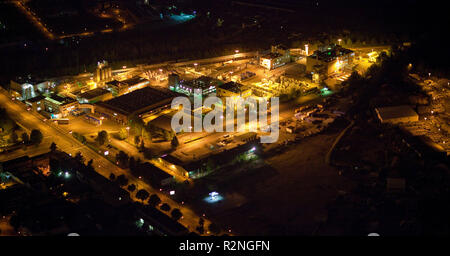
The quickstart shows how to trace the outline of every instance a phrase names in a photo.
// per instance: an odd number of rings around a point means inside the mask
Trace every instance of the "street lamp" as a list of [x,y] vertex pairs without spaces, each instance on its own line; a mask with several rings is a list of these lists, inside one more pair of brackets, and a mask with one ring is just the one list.
[[308,55],[308,44],[305,44],[305,51],[307,57]]
[[341,41],[343,40],[339,39],[338,40],[338,45],[341,45]]

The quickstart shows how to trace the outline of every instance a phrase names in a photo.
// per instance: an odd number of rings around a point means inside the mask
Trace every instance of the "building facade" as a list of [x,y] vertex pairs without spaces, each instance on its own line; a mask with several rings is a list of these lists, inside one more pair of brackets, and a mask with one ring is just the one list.
[[291,62],[291,58],[289,49],[283,46],[279,45],[275,46],[271,46],[271,52],[260,57],[260,61],[259,62],[261,66],[266,68],[267,69],[271,70],[284,65],[290,62]]
[[58,118],[67,117],[70,113],[72,111],[78,108],[79,104],[76,100],[70,98],[58,96],[59,95],[51,95],[50,97],[46,97],[44,100],[44,104],[45,110],[46,112],[50,113],[52,118]]
[[312,75],[317,74],[326,76],[330,75],[334,73],[339,73],[350,67],[353,62],[354,54],[353,50],[346,49],[338,45],[332,45],[328,46],[321,47],[317,50],[311,55],[307,56],[306,67],[306,71],[311,73]]
[[218,86],[216,90],[216,95],[223,98],[228,97],[239,97],[246,98],[252,95],[252,89],[246,87],[241,84],[232,81]]

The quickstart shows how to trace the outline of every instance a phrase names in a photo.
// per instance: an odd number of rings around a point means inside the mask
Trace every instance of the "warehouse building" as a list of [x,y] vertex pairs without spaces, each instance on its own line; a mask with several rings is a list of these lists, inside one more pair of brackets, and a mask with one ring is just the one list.
[[271,46],[271,52],[260,57],[260,65],[265,68],[271,70],[284,65],[290,62],[291,62],[291,57],[289,49],[284,46],[281,45]]
[[107,89],[111,91],[113,96],[119,96],[136,90],[141,89],[149,85],[149,80],[139,77],[135,77],[121,81],[114,80],[106,83],[106,85]]
[[383,107],[375,108],[375,113],[376,111],[377,116],[381,123],[390,123],[395,124],[402,123],[415,122],[419,120],[419,116],[418,115],[410,106],[406,105],[400,105],[402,106]]
[[216,92],[216,87],[223,83],[219,80],[206,76],[202,76],[198,78],[191,80],[183,80],[171,86],[169,82],[169,87],[171,90],[185,94],[189,96],[206,96],[212,93]]
[[230,82],[220,85],[216,88],[216,95],[219,97],[237,97],[239,96],[245,98],[251,96],[252,90],[248,88],[241,84],[234,82],[230,81]]
[[78,95],[77,96],[77,100],[81,103],[93,103],[101,101],[105,101],[111,99],[112,97],[112,92],[106,89],[100,88],[95,88],[97,89],[90,90],[85,92]]
[[169,108],[171,107],[171,103],[174,98],[181,95],[166,89],[157,89],[150,87],[146,87],[103,102],[99,102],[95,104],[95,113],[108,119],[113,120],[123,125],[128,124],[129,120],[135,115],[140,115],[146,113],[150,113],[154,114]]
[[307,57],[306,67],[306,71],[312,74],[317,74],[327,76],[331,74],[336,73],[343,72],[347,68],[353,63],[354,52],[351,50],[342,47],[338,45],[334,44],[335,45],[322,46],[311,55]]
[[45,111],[51,114],[51,118],[58,118],[67,117],[71,111],[77,109],[79,105],[77,101],[73,99],[66,97],[62,97],[58,95],[54,94],[49,97],[46,97],[44,100]]

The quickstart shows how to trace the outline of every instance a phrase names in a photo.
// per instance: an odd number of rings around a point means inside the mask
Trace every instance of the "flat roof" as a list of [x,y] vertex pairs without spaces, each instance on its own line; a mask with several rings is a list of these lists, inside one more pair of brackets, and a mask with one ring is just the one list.
[[407,105],[401,105],[399,106],[382,107],[376,108],[376,110],[380,118],[383,120],[387,120],[392,119],[406,117],[415,117],[419,115],[409,106]]
[[115,86],[119,86],[121,82],[120,82],[116,80],[113,80],[105,83],[108,85]]
[[181,85],[196,89],[207,89],[211,87],[212,86],[216,87],[223,83],[219,80],[211,77],[205,76],[201,76],[201,77],[191,80],[181,80],[180,83]]
[[238,93],[242,92],[242,89],[243,85],[232,81],[226,83],[218,86],[220,87],[219,88],[233,92]]
[[173,98],[180,95],[167,89],[157,89],[150,87],[145,87],[112,99],[102,102],[97,103],[95,104],[127,115],[133,113],[148,106],[153,105],[165,100]]
[[322,61],[329,62],[334,60],[339,57],[352,53],[353,51],[349,49],[344,48],[338,45],[332,45],[322,50],[317,50],[311,55],[307,57],[309,57],[316,58]]
[[162,129],[164,129],[170,131],[172,130],[171,126],[171,122],[172,118],[166,115],[162,115],[148,122]]
[[46,97],[45,99],[55,104],[61,105],[65,105],[66,104],[75,102],[76,100],[73,99],[68,97],[62,97],[58,95],[54,94],[53,93],[50,97]]
[[282,54],[274,52],[273,52],[266,54],[262,56],[261,57],[261,58],[268,59],[273,59],[283,56]]
[[90,90],[85,92],[78,95],[79,98],[82,98],[89,99],[93,98],[106,94],[111,92],[107,90],[102,88],[95,88],[97,89]]
[[142,82],[149,81],[144,78],[140,77],[132,77],[132,78],[121,81],[119,82],[121,83],[129,85],[129,86],[137,84]]
[[26,100],[28,102],[35,102],[45,99],[46,97],[42,95],[40,95]]

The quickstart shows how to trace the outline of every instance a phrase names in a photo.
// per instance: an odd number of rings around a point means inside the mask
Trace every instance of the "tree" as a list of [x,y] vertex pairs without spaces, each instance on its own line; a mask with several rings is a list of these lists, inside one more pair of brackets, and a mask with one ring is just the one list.
[[112,172],[109,177],[110,180],[113,181],[117,178],[116,177]]
[[87,168],[93,171],[95,171],[95,168],[93,166],[93,159],[90,159],[87,164]]
[[123,151],[119,151],[119,152],[116,156],[116,161],[118,162],[119,166],[124,167],[126,167],[128,164],[129,158],[127,154]]
[[105,130],[101,130],[103,131],[98,132],[97,141],[99,145],[104,145],[108,140],[108,134]]
[[181,211],[177,208],[176,208],[172,210],[171,215],[173,219],[178,221],[183,215],[182,215]]
[[130,127],[134,129],[135,133],[135,134],[139,134],[142,135],[143,129],[145,126],[145,124],[142,119],[138,116],[135,115],[131,117],[129,123]]
[[36,129],[34,129],[31,131],[30,138],[30,142],[33,144],[39,145],[42,141],[43,140],[43,136],[40,130]]
[[131,192],[135,191],[136,189],[136,185],[135,184],[132,184],[128,185],[127,189]]
[[148,148],[147,148],[142,152],[144,153],[144,157],[147,159],[152,159],[156,156],[155,155],[152,150],[151,150]]
[[204,232],[204,227],[203,226],[199,226],[195,228],[197,229],[195,230],[197,230],[199,234],[203,234]]
[[217,166],[214,160],[210,157],[211,158],[208,158],[206,165],[206,171],[209,172],[213,171]]
[[131,157],[129,157],[128,165],[130,169],[131,170],[135,168],[136,168],[136,161],[132,155]]
[[171,207],[166,203],[165,203],[163,204],[162,204],[160,208],[162,209],[160,210],[166,211],[170,211]]
[[127,132],[126,128],[121,128],[118,134],[119,139],[122,140],[126,139],[128,136],[128,130]]
[[56,144],[53,142],[52,142],[50,146],[50,148],[51,152],[55,152],[57,148]]
[[84,163],[84,157],[83,157],[81,152],[79,150],[74,157],[74,158],[77,162],[85,164]]
[[149,197],[149,193],[145,190],[144,189],[140,189],[136,194],[136,198],[141,200],[142,202],[148,198]]
[[145,151],[145,147],[144,140],[141,140],[141,142],[139,148],[139,152],[144,152]]
[[172,138],[171,145],[173,148],[177,148],[179,145],[179,141],[177,137],[178,136],[175,136]]
[[134,142],[136,146],[139,145],[140,141],[141,141],[141,137],[138,135],[137,134],[134,138]]
[[17,143],[18,139],[18,136],[16,132],[12,132],[11,137],[12,144],[13,143]]
[[122,187],[122,186],[126,186],[128,184],[128,180],[125,176],[125,175],[122,174],[118,176],[116,180],[117,184]]
[[173,132],[167,131],[168,130],[163,130],[163,136],[166,141],[171,141],[174,135]]
[[154,194],[152,194],[149,199],[148,202],[150,206],[155,207],[161,203],[161,200],[158,195]]
[[146,127],[144,129],[143,127],[142,135],[143,139],[146,139],[150,141],[152,140],[152,134],[150,130]]
[[352,39],[351,38],[347,38],[345,45],[347,47],[351,47],[353,43],[352,44]]
[[216,234],[220,233],[220,231],[221,231],[219,226],[213,223],[211,223],[208,227],[208,229],[211,233]]

